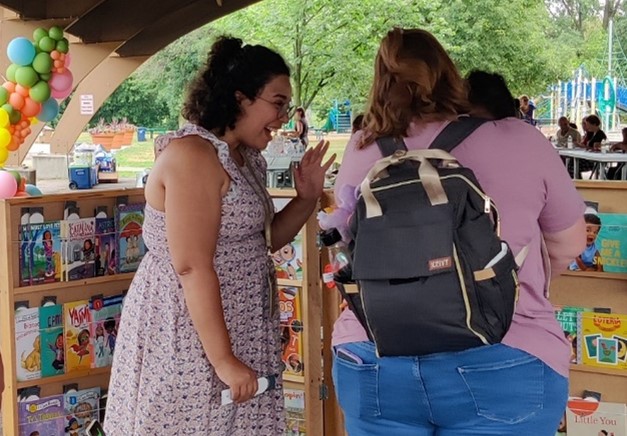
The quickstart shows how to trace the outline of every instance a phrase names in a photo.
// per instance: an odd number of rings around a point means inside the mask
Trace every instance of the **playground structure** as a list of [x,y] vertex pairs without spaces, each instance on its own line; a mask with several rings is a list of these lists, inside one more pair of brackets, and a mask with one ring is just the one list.
[[335,131],[338,133],[350,133],[352,126],[352,112],[351,103],[348,99],[341,103],[336,99],[330,110],[326,121],[322,129],[324,132]]

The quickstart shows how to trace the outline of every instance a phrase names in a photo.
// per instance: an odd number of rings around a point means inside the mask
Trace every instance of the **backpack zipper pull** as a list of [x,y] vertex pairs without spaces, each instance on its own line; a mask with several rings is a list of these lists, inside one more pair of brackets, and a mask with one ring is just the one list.
[[489,196],[484,196],[484,213],[485,213],[489,214],[491,211],[491,200]]

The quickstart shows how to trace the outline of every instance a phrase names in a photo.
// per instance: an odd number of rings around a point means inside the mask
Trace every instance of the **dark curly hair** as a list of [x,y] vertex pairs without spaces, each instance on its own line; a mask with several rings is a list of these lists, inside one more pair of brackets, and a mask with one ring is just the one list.
[[506,84],[504,77],[499,74],[476,70],[473,70],[467,77],[467,85],[469,89],[468,99],[472,105],[481,107],[488,111],[495,119],[500,119],[508,117],[516,117],[516,108],[514,99]]
[[241,114],[241,109],[235,95],[237,90],[249,99],[253,100],[257,97],[264,86],[275,77],[283,75],[290,76],[290,70],[283,58],[276,52],[264,46],[258,45],[243,45],[242,39],[223,36],[217,39],[211,47],[205,67],[191,84],[183,107],[182,114],[185,119],[219,135],[223,135],[227,129],[233,129],[237,120]]

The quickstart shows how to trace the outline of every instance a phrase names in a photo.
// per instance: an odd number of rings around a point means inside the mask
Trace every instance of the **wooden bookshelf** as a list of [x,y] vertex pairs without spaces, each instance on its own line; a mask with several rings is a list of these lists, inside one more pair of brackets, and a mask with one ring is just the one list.
[[127,203],[144,202],[143,189],[139,188],[126,189],[90,190],[39,197],[15,198],[0,201],[0,252],[7,254],[0,256],[0,349],[3,356],[5,388],[2,399],[2,412],[4,435],[18,435],[18,418],[17,395],[18,389],[36,386],[41,387],[41,397],[62,393],[63,385],[70,383],[78,383],[80,389],[97,386],[107,389],[109,380],[110,368],[97,368],[81,371],[76,371],[61,375],[17,382],[14,306],[16,301],[28,301],[31,308],[39,306],[43,296],[52,295],[57,296],[57,303],[61,304],[91,297],[100,294],[107,296],[119,294],[127,290],[133,277],[133,273],[91,278],[82,280],[50,283],[28,286],[20,286],[19,273],[19,226],[22,207],[43,207],[45,221],[62,220],[64,207],[67,201],[75,201],[80,209],[82,216],[94,216],[94,212],[98,206],[107,206],[109,214],[113,214],[118,197],[127,197]]

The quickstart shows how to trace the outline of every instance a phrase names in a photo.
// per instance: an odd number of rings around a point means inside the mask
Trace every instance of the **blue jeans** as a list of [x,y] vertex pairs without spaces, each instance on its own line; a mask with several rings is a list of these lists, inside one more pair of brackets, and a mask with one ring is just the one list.
[[565,410],[568,393],[568,381],[537,358],[523,351],[501,344],[480,347],[453,353],[442,353],[419,357],[376,357],[374,344],[370,342],[357,342],[337,346],[334,351],[333,377],[337,395],[345,416],[346,428],[350,436],[466,436],[554,436]]

